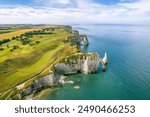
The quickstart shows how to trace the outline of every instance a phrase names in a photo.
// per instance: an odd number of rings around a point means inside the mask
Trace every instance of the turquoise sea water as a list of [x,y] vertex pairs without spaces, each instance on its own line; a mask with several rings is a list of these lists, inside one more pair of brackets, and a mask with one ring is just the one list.
[[[100,100],[109,99],[113,100],[120,99],[132,99],[130,100],[139,99],[150,99],[150,27],[146,26],[138,26],[116,25],[75,25],[74,28],[80,31],[81,34],[87,34],[90,43],[88,47],[82,47],[84,52],[95,52],[99,53],[102,58],[106,50],[107,54],[108,52],[109,62],[106,73],[101,71],[101,65],[97,74],[93,74],[85,75],[83,74],[71,75],[68,80],[72,80],[76,83],[66,85],[53,92],[52,94],[48,94],[41,99],[60,100]],[[80,86],[80,89],[74,89],[75,85]]]

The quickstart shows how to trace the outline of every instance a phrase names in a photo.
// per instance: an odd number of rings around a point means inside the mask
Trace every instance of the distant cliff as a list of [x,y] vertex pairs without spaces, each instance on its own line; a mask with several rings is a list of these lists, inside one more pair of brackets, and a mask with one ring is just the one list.
[[89,43],[88,39],[86,35],[73,35],[75,36],[70,36],[66,38],[66,41],[68,41],[72,43],[79,44],[77,45],[82,44],[84,44],[82,45],[87,46]]

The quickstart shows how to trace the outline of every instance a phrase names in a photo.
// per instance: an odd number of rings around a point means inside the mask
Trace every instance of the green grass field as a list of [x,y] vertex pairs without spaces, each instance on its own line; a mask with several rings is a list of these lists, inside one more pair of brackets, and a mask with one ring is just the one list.
[[[41,26],[43,27],[39,27],[43,30],[43,32],[38,32],[38,34],[33,33],[31,37],[27,35],[18,38],[10,41],[1,45],[0,44],[0,48],[4,48],[0,51],[0,93],[3,93],[14,88],[16,86],[22,83],[29,81],[29,82],[38,78],[51,72],[50,70],[52,65],[65,57],[70,54],[76,53],[79,50],[74,46],[73,46],[69,43],[65,43],[64,40],[69,36],[74,35],[71,33],[63,26]],[[38,27],[35,27],[31,29],[19,29],[16,31],[11,32],[2,34],[0,34],[0,39],[5,38],[11,38],[17,36],[21,36],[19,35],[24,34],[27,32],[32,32],[40,28]],[[21,40],[25,41],[29,39],[28,43],[23,44]]]

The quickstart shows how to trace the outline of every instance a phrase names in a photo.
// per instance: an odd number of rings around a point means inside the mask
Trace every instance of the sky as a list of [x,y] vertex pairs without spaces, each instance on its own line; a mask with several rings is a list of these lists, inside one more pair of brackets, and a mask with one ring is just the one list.
[[139,24],[150,25],[150,0],[0,0],[0,24],[98,24],[96,23],[103,24]]

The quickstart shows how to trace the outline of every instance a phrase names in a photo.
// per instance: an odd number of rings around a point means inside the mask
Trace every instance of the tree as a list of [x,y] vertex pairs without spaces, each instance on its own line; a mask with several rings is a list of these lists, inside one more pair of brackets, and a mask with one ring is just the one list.
[[37,44],[33,43],[28,44],[31,46],[35,46]]
[[13,50],[18,49],[20,47],[16,45],[14,45],[13,48]]
[[2,39],[4,40],[0,41],[0,45],[2,45],[2,44],[12,41],[9,39]]
[[24,34],[19,35],[22,37],[26,35]]
[[9,48],[9,44],[7,44],[7,48]]
[[13,37],[12,36],[12,40],[15,40],[17,38]]
[[40,42],[41,41],[36,41],[36,44],[39,44]]
[[0,51],[3,51],[4,49],[5,48],[0,48]]
[[27,38],[21,38],[20,40],[23,45],[25,45],[31,42],[32,41],[28,39],[30,38],[25,37]]

